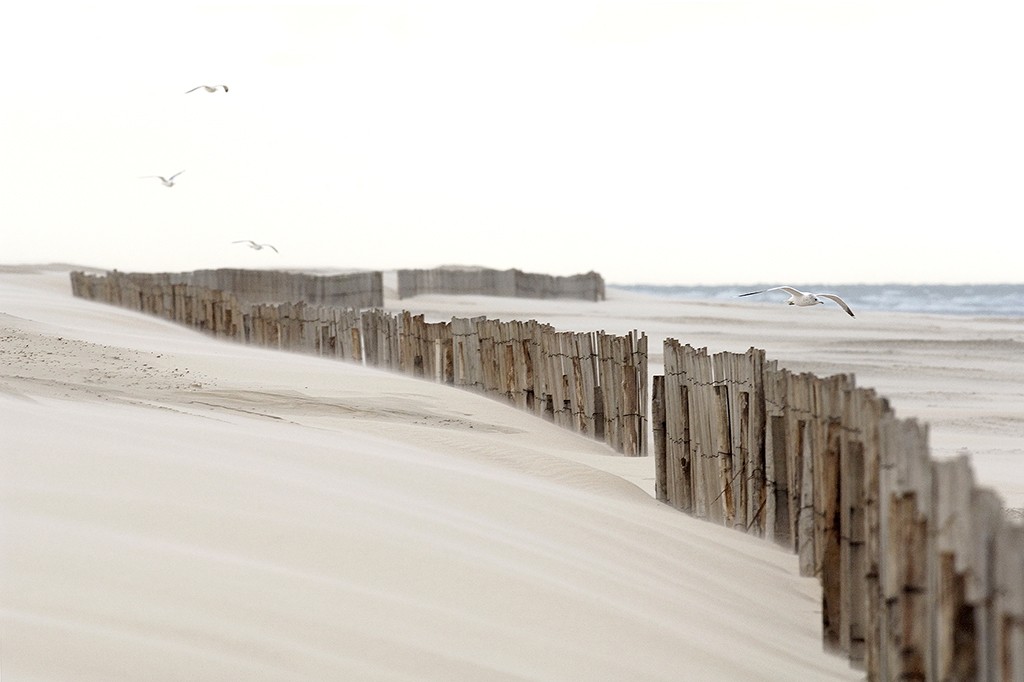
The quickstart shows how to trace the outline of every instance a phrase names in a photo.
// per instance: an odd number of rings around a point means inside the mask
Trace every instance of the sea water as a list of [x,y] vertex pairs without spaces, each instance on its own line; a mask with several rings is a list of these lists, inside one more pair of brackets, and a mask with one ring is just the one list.
[[[1024,317],[1024,284],[924,284],[918,285],[896,284],[872,284],[834,285],[792,284],[800,291],[832,293],[839,295],[854,310],[876,310],[989,317],[994,316]],[[611,287],[668,298],[695,299],[736,300],[739,294],[762,290],[774,285],[767,284],[702,286],[686,285],[607,284]],[[784,291],[764,293],[759,297],[767,300],[786,301],[787,295]]]

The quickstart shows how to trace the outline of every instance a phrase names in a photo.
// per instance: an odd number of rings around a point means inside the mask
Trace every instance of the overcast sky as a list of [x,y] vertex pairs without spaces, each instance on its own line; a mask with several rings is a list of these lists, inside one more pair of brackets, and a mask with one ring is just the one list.
[[[438,2],[166,2],[18,3],[0,16],[0,49],[5,83],[0,110],[0,264],[59,261],[125,270],[184,270],[209,267],[306,267],[384,269],[460,264],[564,274],[597,270],[610,282],[681,283],[1021,282],[1024,220],[1024,11],[1018,2],[797,1]],[[281,254],[230,244],[239,238],[274,243]],[[199,84],[228,84],[230,93],[184,92]],[[183,170],[172,189],[144,175],[169,175]]]

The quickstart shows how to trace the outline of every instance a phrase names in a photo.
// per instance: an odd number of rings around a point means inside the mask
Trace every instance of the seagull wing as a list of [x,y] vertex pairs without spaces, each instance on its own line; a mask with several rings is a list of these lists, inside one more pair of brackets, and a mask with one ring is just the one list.
[[226,93],[230,90],[229,89],[227,85],[222,85],[221,87],[223,88]]
[[197,86],[187,91],[186,92],[185,94],[188,94],[203,87],[204,86]]
[[824,297],[834,301],[849,315],[852,317],[856,317],[852,311],[849,307],[839,296],[832,294],[822,293],[817,294],[817,296]]
[[168,178],[168,181],[172,180],[184,172],[186,172],[183,170],[173,175]]
[[252,245],[255,245],[255,242],[251,240],[237,240],[239,241],[234,241],[231,243],[244,243]]
[[780,290],[785,291],[790,294],[796,296],[802,295],[804,293],[789,286],[777,286],[779,287],[774,287],[763,290],[745,293],[739,295],[740,297],[764,293],[771,291]]
[[279,251],[273,245],[269,244],[265,244],[262,246],[265,246],[275,251],[275,253],[279,253]]

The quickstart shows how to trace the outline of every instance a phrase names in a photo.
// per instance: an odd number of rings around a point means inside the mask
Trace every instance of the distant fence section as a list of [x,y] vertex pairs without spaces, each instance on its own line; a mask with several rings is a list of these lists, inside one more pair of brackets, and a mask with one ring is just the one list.
[[557,424],[602,441],[629,457],[647,455],[648,399],[647,336],[633,332],[620,336],[596,332],[557,332],[552,326],[535,322],[503,322],[482,317],[427,324],[421,315],[387,313],[371,306],[342,308],[299,301],[284,303],[245,303],[232,292],[179,282],[165,275],[145,276],[113,272],[101,276],[71,272],[73,295],[150,313],[218,336],[267,347],[312,353],[385,368],[486,394],[543,416]]
[[110,287],[118,290],[117,295],[124,299],[136,290],[154,295],[162,287],[189,285],[229,293],[242,303],[285,303],[301,301],[308,304],[361,308],[383,306],[383,277],[381,272],[366,272],[324,276],[271,270],[216,269],[176,273],[123,273],[115,271],[89,279],[79,277],[78,281],[81,287]]
[[669,339],[664,346],[665,375],[653,377],[652,416],[657,498],[695,516],[775,540],[798,554],[802,574],[819,577],[823,590],[822,616],[825,647],[843,652],[873,680],[1024,680],[1024,528],[1003,518],[1000,500],[993,491],[976,487],[966,457],[941,462],[929,459],[926,429],[912,420],[896,419],[886,401],[868,389],[855,388],[852,376],[819,377],[785,371],[754,348],[745,354],[709,353]]
[[527,273],[514,269],[502,271],[484,268],[449,268],[398,270],[398,298],[407,298],[421,294],[484,295],[543,299],[564,298],[598,301],[605,299],[605,284],[601,275],[593,271],[571,276],[554,276],[545,274]]

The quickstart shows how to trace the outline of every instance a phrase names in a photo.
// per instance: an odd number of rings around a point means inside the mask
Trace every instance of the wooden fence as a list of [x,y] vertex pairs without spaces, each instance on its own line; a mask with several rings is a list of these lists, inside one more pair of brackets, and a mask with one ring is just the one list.
[[104,287],[116,289],[122,298],[144,291],[148,294],[157,291],[157,287],[169,287],[177,285],[189,285],[230,293],[241,303],[283,303],[299,301],[311,304],[358,308],[383,306],[383,276],[381,272],[362,272],[325,276],[270,270],[216,269],[176,273],[123,273],[115,271],[99,276],[80,275],[77,280],[80,287]]
[[605,300],[605,285],[602,277],[595,272],[563,277],[534,273],[526,273],[516,269],[502,271],[484,268],[437,268],[428,270],[398,270],[398,295],[400,299],[428,293],[463,295],[468,294],[546,299],[551,298],[566,298],[596,301]]
[[710,354],[670,339],[665,344],[665,375],[653,377],[652,416],[657,498],[695,516],[775,540],[798,554],[802,574],[819,577],[823,590],[823,635],[826,647],[845,653],[854,665],[865,667],[869,680],[1024,680],[1024,527],[1004,519],[999,498],[992,490],[976,487],[966,457],[937,462],[929,457],[926,428],[914,421],[897,419],[885,400],[870,390],[855,387],[852,376],[819,377],[781,370],[760,351]]
[[390,369],[490,395],[602,440],[625,455],[645,455],[647,419],[651,415],[658,499],[695,516],[774,540],[797,554],[802,573],[821,580],[823,637],[827,648],[842,652],[872,680],[1024,680],[1024,527],[1004,519],[997,494],[976,486],[966,457],[934,462],[929,456],[926,428],[914,421],[897,419],[885,400],[844,374],[825,378],[781,369],[760,350],[712,355],[670,339],[664,344],[664,375],[654,377],[648,414],[646,335],[560,332],[536,321],[508,322],[478,318],[428,324],[421,315],[297,303],[243,304],[233,294],[196,285],[113,273],[99,277],[71,273],[74,294],[145,311],[221,336],[268,347],[304,351]]
[[598,332],[585,333],[557,332],[552,326],[535,322],[504,322],[481,317],[426,324],[423,316],[406,312],[396,315],[376,309],[362,310],[296,302],[273,304],[244,304],[232,293],[157,277],[141,277],[112,272],[102,277],[71,272],[73,295],[144,311],[222,337],[273,348],[313,353],[390,369],[490,395],[547,418],[561,426],[594,437],[627,456],[647,455],[647,337],[634,331],[621,337]]

